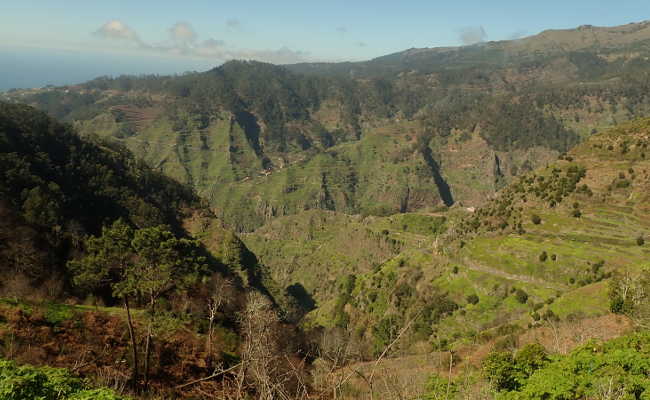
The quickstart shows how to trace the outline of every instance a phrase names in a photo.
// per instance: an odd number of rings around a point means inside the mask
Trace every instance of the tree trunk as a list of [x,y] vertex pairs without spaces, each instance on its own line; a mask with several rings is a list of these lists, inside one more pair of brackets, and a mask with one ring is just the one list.
[[154,302],[153,297],[150,302],[150,317],[145,347],[145,351],[146,357],[145,355],[144,378],[144,389],[147,390],[148,386],[149,375],[150,365],[150,357],[152,342],[152,331],[154,316]]
[[124,298],[124,303],[127,315],[127,319],[132,350],[133,360],[132,383],[134,389],[137,385],[139,371],[139,367],[137,347],[135,332],[131,316],[129,301],[127,295]]

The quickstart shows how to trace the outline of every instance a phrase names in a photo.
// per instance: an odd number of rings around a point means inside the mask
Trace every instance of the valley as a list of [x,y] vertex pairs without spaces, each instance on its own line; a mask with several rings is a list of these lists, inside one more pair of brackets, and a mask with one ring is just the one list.
[[[174,76],[101,77],[79,85],[0,92],[0,271],[5,278],[0,285],[0,397],[14,390],[5,375],[33,391],[32,398],[67,398],[374,399],[538,399],[645,398],[650,392],[650,307],[650,22],[605,28],[591,26],[544,32],[527,38],[450,48],[414,49],[357,63],[303,63],[280,66],[252,61],[230,61],[211,70]],[[608,385],[619,397],[603,395]]]

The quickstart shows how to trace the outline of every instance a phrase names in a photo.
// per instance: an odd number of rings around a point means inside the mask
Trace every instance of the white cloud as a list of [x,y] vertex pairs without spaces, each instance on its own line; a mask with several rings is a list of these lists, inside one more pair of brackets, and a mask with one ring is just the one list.
[[178,22],[170,28],[169,32],[173,42],[183,45],[189,45],[194,43],[197,39],[197,34],[189,23],[185,22]]
[[[163,55],[185,56],[212,59],[216,62],[223,62],[234,59],[254,60],[280,64],[285,64],[310,61],[310,56],[308,52],[293,50],[284,46],[276,50],[266,49],[259,50],[253,49],[240,49],[227,46],[224,41],[212,38],[201,41],[192,26],[186,22],[178,22],[168,29],[170,40],[157,44],[152,44],[141,40],[137,32],[119,20],[111,20],[100,27],[94,34],[102,38],[130,42],[136,45],[139,49]],[[236,20],[229,20],[227,25],[233,29],[240,27],[240,22]]]
[[141,42],[136,32],[123,22],[119,20],[110,20],[103,25],[96,31],[93,33],[97,36],[108,39],[114,39],[132,41],[137,42]]

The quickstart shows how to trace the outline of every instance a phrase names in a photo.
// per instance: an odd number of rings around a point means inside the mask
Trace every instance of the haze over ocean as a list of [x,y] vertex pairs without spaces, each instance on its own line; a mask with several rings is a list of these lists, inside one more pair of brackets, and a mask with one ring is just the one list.
[[34,88],[49,85],[57,86],[80,83],[105,75],[116,76],[124,74],[134,75],[143,74],[175,74],[190,71],[203,71],[215,67],[217,63],[204,59],[179,58],[163,57],[147,55],[126,55],[107,52],[98,52],[28,48],[16,48],[0,47],[0,91],[4,91],[14,88]]

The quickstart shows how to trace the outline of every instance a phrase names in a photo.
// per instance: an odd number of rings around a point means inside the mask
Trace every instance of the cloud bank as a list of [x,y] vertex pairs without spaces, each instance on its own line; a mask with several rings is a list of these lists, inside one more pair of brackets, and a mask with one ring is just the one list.
[[[211,59],[222,62],[234,59],[256,60],[278,64],[286,64],[310,61],[310,53],[302,51],[296,51],[284,46],[276,50],[272,49],[241,49],[229,46],[222,40],[211,38],[201,40],[189,22],[178,22],[168,29],[169,39],[161,43],[148,43],[142,40],[136,31],[120,20],[110,20],[97,29],[92,35],[103,39],[125,43],[138,49],[162,55],[185,56]],[[241,28],[241,22],[235,19],[231,19],[226,22],[227,29],[236,30]]]

